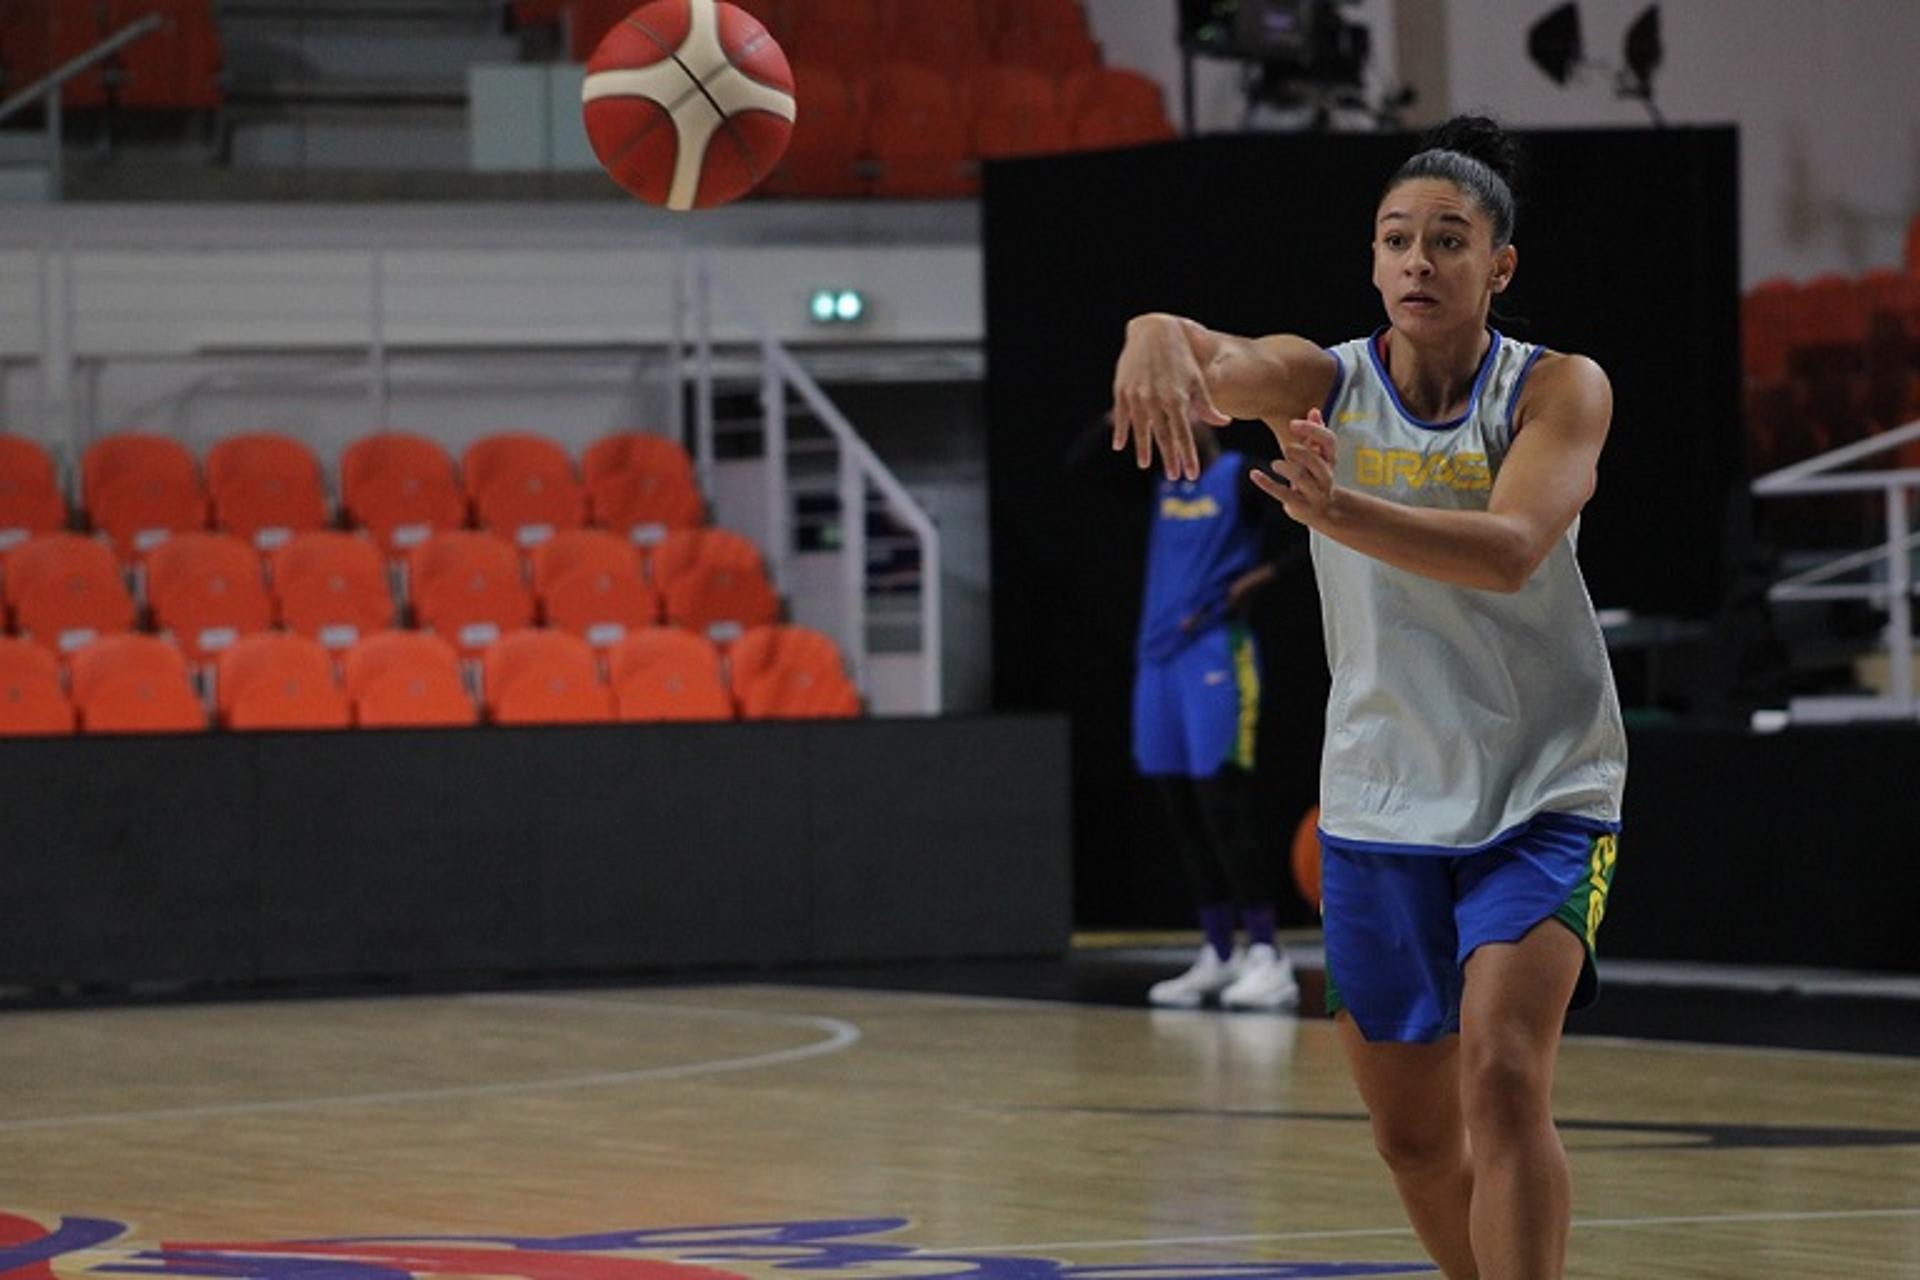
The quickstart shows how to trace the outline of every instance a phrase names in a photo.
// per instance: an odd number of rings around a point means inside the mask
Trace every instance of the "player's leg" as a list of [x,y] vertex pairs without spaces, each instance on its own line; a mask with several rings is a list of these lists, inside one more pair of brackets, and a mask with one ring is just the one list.
[[1468,963],[1462,1013],[1460,1097],[1473,1152],[1472,1240],[1483,1280],[1556,1280],[1563,1272],[1571,1208],[1571,1173],[1551,1115],[1551,1090],[1562,1024],[1583,960],[1581,944],[1573,934],[1550,919],[1516,942],[1481,946]]
[[1322,864],[1323,917],[1326,931],[1328,1012],[1338,1017],[1339,1035],[1371,1122],[1374,1142],[1389,1169],[1413,1228],[1448,1280],[1470,1280],[1478,1275],[1471,1248],[1470,1213],[1475,1185],[1467,1131],[1461,1108],[1458,1022],[1459,977],[1450,858],[1371,854],[1325,849]]
[[1337,1017],[1338,1033],[1357,1087],[1370,1116],[1374,1144],[1387,1165],[1410,1222],[1419,1239],[1448,1280],[1474,1280],[1477,1276],[1470,1225],[1470,1209],[1474,1195],[1474,1169],[1459,1101],[1459,1040],[1452,1035],[1433,1043],[1368,1042],[1347,1011]]
[[1180,659],[1182,702],[1190,758],[1203,767],[1194,784],[1214,855],[1249,940],[1238,979],[1221,993],[1222,1004],[1237,1008],[1286,1008],[1298,1002],[1298,987],[1290,964],[1275,943],[1274,906],[1278,863],[1262,838],[1256,817],[1254,785],[1260,689],[1257,654],[1250,631],[1236,624],[1217,627],[1198,637]]
[[1473,1237],[1485,1280],[1515,1277],[1554,1279],[1562,1274],[1571,1212],[1570,1168],[1550,1115],[1553,1076],[1566,1010],[1592,997],[1595,981],[1591,952],[1610,886],[1616,847],[1614,835],[1580,831],[1535,830],[1502,847],[1462,861],[1458,923],[1465,961],[1461,1019],[1461,1097],[1474,1157]]
[[1151,786],[1163,810],[1182,872],[1207,939],[1187,971],[1151,986],[1147,995],[1151,1004],[1192,1008],[1230,984],[1239,973],[1233,957],[1233,916],[1231,888],[1222,870],[1194,789],[1193,768],[1176,664],[1142,660],[1136,672],[1133,702],[1133,751],[1137,770]]

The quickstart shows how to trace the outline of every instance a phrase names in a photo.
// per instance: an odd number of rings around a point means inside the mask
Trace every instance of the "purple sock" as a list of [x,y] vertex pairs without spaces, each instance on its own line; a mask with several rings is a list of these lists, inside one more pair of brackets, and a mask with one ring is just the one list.
[[1260,945],[1275,946],[1275,907],[1271,904],[1262,904],[1245,908],[1241,912],[1241,920],[1248,933],[1250,945]]
[[1234,926],[1234,912],[1231,903],[1213,903],[1200,906],[1198,910],[1199,918],[1208,943],[1220,959],[1225,960],[1231,956],[1233,948]]

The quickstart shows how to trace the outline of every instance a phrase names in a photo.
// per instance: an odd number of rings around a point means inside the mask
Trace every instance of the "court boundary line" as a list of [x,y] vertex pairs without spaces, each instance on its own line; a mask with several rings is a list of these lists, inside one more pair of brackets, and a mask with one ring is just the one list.
[[[1016,1254],[1089,1249],[1148,1249],[1185,1245],[1238,1244],[1350,1238],[1414,1236],[1411,1226],[1358,1228],[1144,1238],[1125,1240],[1067,1241],[981,1246],[928,1246],[928,1251],[939,1255]],[[1711,1214],[1667,1215],[1572,1220],[1573,1230],[1702,1225],[1728,1225],[1887,1218],[1920,1218],[1920,1205],[1881,1208],[1797,1211],[1731,1211]]]
[[847,1050],[862,1040],[862,1030],[853,1022],[823,1015],[774,1013],[678,1006],[667,1003],[593,999],[583,996],[548,995],[504,996],[477,995],[454,998],[461,1003],[539,1003],[716,1020],[806,1025],[827,1034],[810,1044],[761,1053],[621,1071],[542,1079],[300,1098],[8,1120],[0,1120],[0,1134],[72,1127],[94,1127],[124,1123],[202,1119],[271,1114],[295,1114],[332,1109],[534,1095],[730,1073],[810,1060]]

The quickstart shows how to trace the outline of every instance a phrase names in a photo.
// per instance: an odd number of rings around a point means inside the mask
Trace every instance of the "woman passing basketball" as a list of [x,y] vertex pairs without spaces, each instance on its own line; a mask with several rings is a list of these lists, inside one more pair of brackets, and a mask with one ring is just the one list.
[[1461,117],[1438,128],[1387,183],[1373,222],[1373,273],[1389,322],[1374,335],[1326,349],[1299,337],[1234,338],[1161,313],[1132,320],[1115,375],[1114,444],[1148,467],[1156,450],[1168,475],[1196,473],[1194,425],[1264,418],[1284,452],[1255,482],[1310,532],[1332,675],[1320,788],[1328,1000],[1379,1147],[1419,1237],[1449,1280],[1544,1280],[1562,1275],[1570,1217],[1570,1176],[1549,1106],[1564,1013],[1594,996],[1593,946],[1614,867],[1626,747],[1604,643],[1573,554],[1578,515],[1591,494],[1611,415],[1610,383],[1594,361],[1507,339],[1487,326],[1491,299],[1514,278],[1513,142],[1490,120]]

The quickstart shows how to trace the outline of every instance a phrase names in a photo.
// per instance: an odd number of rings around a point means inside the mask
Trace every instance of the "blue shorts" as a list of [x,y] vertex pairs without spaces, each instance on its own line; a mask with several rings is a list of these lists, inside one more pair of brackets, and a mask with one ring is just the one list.
[[1543,814],[1526,828],[1483,851],[1459,856],[1349,852],[1322,846],[1322,906],[1325,929],[1328,1014],[1346,1008],[1367,1041],[1431,1042],[1458,1031],[1465,962],[1480,945],[1515,942],[1547,918],[1558,919],[1583,940],[1588,954],[1570,1007],[1582,1008],[1598,994],[1593,952],[1617,857],[1617,833],[1577,820]]
[[1196,778],[1211,777],[1228,763],[1247,770],[1253,769],[1260,698],[1260,679],[1256,648],[1251,633],[1241,625],[1211,627],[1180,652],[1164,662],[1138,661],[1133,694],[1133,755],[1139,772],[1146,775],[1176,775]]

